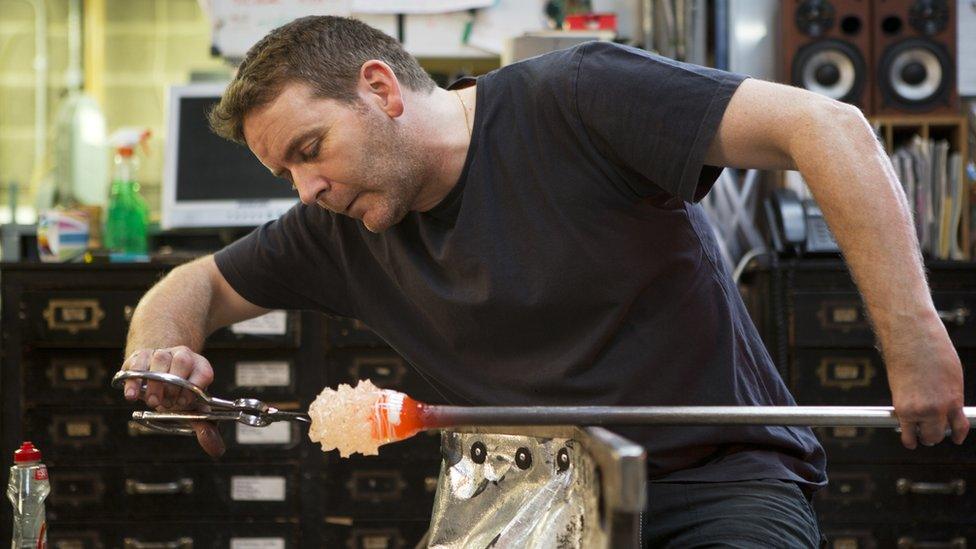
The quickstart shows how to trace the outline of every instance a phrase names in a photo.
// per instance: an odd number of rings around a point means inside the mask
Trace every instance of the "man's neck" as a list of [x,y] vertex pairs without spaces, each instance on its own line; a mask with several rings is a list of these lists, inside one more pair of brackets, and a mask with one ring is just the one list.
[[425,143],[426,158],[423,160],[428,168],[425,188],[418,197],[418,202],[413,209],[420,211],[426,211],[437,205],[446,197],[459,181],[465,163],[473,129],[475,100],[475,86],[456,91],[439,89],[420,100],[418,113],[423,115],[416,120],[417,137]]

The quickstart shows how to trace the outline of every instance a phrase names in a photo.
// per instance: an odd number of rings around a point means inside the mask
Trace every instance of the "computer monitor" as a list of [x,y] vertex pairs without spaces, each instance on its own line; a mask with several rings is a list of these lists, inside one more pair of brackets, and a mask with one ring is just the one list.
[[165,229],[215,227],[237,227],[256,226],[278,217],[296,203],[297,195],[285,181],[276,178],[262,165],[248,148],[224,139],[211,132],[207,119],[208,112],[219,100],[226,84],[201,83],[171,87],[164,161],[162,215],[161,225]]

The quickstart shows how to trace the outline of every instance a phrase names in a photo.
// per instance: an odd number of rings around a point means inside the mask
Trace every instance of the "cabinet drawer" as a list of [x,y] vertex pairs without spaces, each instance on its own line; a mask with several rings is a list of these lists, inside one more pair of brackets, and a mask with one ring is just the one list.
[[[955,346],[965,348],[976,347],[976,291],[968,292],[937,292],[933,292],[933,302],[946,327],[947,331]],[[976,276],[970,285],[976,287]]]
[[[101,405],[128,406],[120,390],[110,386],[111,377],[122,367],[121,350],[35,349],[24,355],[24,393],[26,404],[41,404],[66,406]],[[260,399],[266,402],[294,400],[297,392],[304,389],[307,397],[313,396],[314,387],[302,382],[302,376],[308,377],[309,372],[296,367],[294,353],[286,350],[248,349],[244,350],[215,350],[203,352],[214,368],[214,382],[207,390],[210,394],[229,399],[247,397]]]
[[808,292],[798,291],[793,294],[793,314],[792,321],[795,346],[854,346],[869,347],[873,346],[875,339],[868,320],[867,314],[860,297],[856,292]]
[[285,464],[255,464],[239,465],[217,464],[183,464],[165,463],[92,466],[54,466],[50,467],[51,494],[48,508],[52,522],[69,519],[100,518],[167,518],[239,515],[263,517],[296,516],[300,508],[299,479],[297,466]]
[[412,549],[421,541],[429,527],[429,521],[362,520],[339,516],[325,517],[322,533],[320,537],[322,547],[329,547],[355,549],[372,549],[376,548],[391,549]]
[[918,446],[915,450],[909,450],[902,446],[899,434],[888,428],[842,427],[822,427],[813,429],[824,447],[830,463],[889,463],[893,464],[928,463],[971,463],[976,452],[976,438],[970,434],[962,446],[957,446],[948,439],[933,447]]
[[[864,349],[797,349],[793,366],[790,373],[791,389],[798,403],[808,405],[891,405],[891,398],[884,365],[876,351]],[[976,351],[963,349],[959,353],[964,375],[964,391],[966,403],[976,399]]]
[[[425,463],[438,460],[441,455],[441,436],[439,431],[430,430],[421,432],[408,439],[379,446],[378,456],[363,456],[359,454],[354,454],[357,459],[371,460],[375,459],[392,461],[413,462],[417,461]],[[309,462],[317,467],[326,467],[340,457],[337,451],[322,452],[320,443],[309,443]],[[306,436],[308,432],[303,432]]]
[[976,486],[976,467],[960,465],[942,465],[938,467],[909,465],[846,464],[833,463],[828,465],[828,486],[815,494],[815,505],[818,513],[824,522],[830,521],[841,522],[854,520],[884,522],[910,522],[923,518],[928,521],[966,522],[970,520],[976,504],[973,491]]
[[67,406],[106,405],[120,405],[125,403],[121,391],[110,386],[111,378],[123,362],[121,349],[106,350],[52,349],[35,349],[24,355],[23,361],[24,377],[24,397],[26,405],[46,404]]
[[824,534],[828,541],[826,548],[831,549],[876,549],[883,548],[914,549],[963,549],[976,545],[976,525],[930,524],[916,522],[910,523],[877,525],[876,524],[845,525],[826,523],[821,525]]
[[330,353],[327,383],[332,389],[340,383],[345,383],[355,386],[359,380],[369,379],[376,387],[401,391],[421,402],[436,403],[444,401],[433,387],[404,359],[390,348],[379,348],[375,349],[348,349],[336,350]]
[[326,339],[331,347],[387,347],[386,342],[372,331],[368,326],[356,319],[336,317],[327,317],[325,325]]
[[358,457],[337,459],[320,472],[318,484],[323,487],[322,494],[326,499],[320,507],[326,515],[339,515],[362,519],[384,519],[397,520],[410,519],[429,520],[432,508],[440,467],[440,458],[423,461],[388,460],[376,457]]
[[[820,292],[798,291],[793,294],[793,307],[792,326],[795,345],[801,347],[872,347],[876,341],[871,329],[866,311],[859,294],[852,292]],[[934,291],[932,295],[933,301],[955,346],[960,347],[976,347],[976,292],[962,291]]]
[[[34,408],[26,411],[24,432],[27,439],[33,440],[50,460],[72,462],[78,459],[97,460],[131,460],[154,461],[163,456],[172,460],[195,459],[208,459],[194,437],[161,434],[151,431],[131,420],[132,408],[94,409]],[[222,422],[220,427],[226,446],[226,452],[222,459],[247,458],[283,458],[300,456],[307,434],[299,423],[281,422],[263,428],[250,427],[238,423]]]
[[55,291],[27,291],[22,294],[19,305],[19,314],[22,325],[24,341],[38,345],[117,348],[121,350],[132,314],[143,292],[137,291]]
[[[122,349],[133,313],[144,291],[88,291],[84,290],[64,291],[25,291],[21,297],[19,315],[23,325],[23,341],[42,346],[73,347],[105,347]],[[207,347],[298,347],[300,343],[300,313],[288,311],[271,311],[265,315],[218,330],[207,339]]]
[[301,323],[300,312],[276,310],[261,316],[217,330],[207,339],[206,348],[276,347],[295,348],[299,347],[301,343]]
[[281,522],[175,522],[157,521],[109,522],[93,521],[55,522],[51,521],[47,546],[51,549],[280,549],[296,549],[301,547],[298,521]]

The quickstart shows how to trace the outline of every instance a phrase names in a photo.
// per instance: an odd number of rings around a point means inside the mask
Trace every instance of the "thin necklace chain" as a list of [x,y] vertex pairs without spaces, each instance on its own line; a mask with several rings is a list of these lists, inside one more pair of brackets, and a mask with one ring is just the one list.
[[469,136],[469,141],[472,136],[472,129],[469,122],[469,117],[467,109],[465,104],[458,90],[455,89],[454,92],[460,103],[464,117],[465,122],[465,126]]

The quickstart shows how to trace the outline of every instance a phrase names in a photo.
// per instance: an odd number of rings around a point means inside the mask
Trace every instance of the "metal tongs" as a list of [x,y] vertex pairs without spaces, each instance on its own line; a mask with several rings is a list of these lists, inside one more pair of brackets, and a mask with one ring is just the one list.
[[258,399],[250,398],[242,398],[230,400],[210,396],[204,390],[185,379],[173,374],[158,372],[125,370],[117,372],[113,377],[111,383],[114,388],[121,388],[125,381],[131,379],[141,379],[140,393],[146,391],[146,382],[150,380],[174,385],[187,390],[195,395],[198,407],[207,409],[192,411],[159,412],[149,411],[137,411],[132,413],[132,420],[155,431],[167,434],[194,435],[194,430],[188,425],[192,421],[234,421],[254,427],[265,427],[277,421],[297,421],[307,423],[311,422],[307,413],[282,411]]

